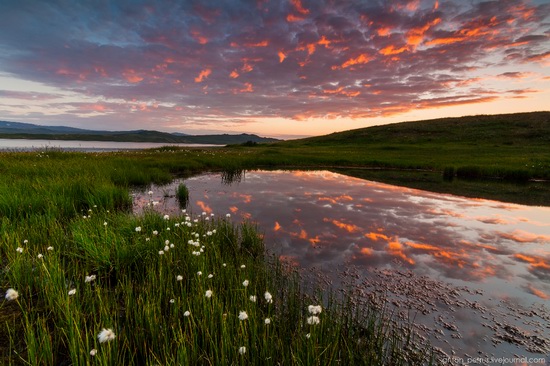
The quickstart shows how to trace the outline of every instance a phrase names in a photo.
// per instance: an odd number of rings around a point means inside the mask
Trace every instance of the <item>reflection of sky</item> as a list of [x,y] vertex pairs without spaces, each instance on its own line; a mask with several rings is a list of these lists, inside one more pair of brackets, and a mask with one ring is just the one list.
[[190,210],[196,214],[204,211],[219,214],[231,213],[233,220],[248,219],[257,222],[264,233],[267,248],[282,259],[301,267],[322,269],[328,273],[337,273],[339,268],[352,266],[367,273],[367,268],[411,270],[418,275],[460,286],[465,285],[485,293],[484,303],[491,297],[502,299],[520,299],[525,306],[540,303],[550,297],[550,207],[531,207],[479,199],[470,199],[394,186],[359,179],[325,171],[300,172],[296,171],[253,171],[244,173],[242,180],[229,185],[223,185],[220,175],[204,175],[184,180],[190,192]]
[[399,187],[349,177],[329,172],[285,172],[281,171],[261,172],[247,172],[241,182],[223,186],[219,174],[189,178],[185,182],[190,191],[191,210],[233,214],[237,217],[256,221],[265,232],[267,245],[270,250],[303,267],[321,267],[348,264],[369,267],[388,267],[398,265],[433,277],[474,283],[503,296],[534,296],[545,299],[550,298],[550,208],[524,206],[485,200],[475,200]]

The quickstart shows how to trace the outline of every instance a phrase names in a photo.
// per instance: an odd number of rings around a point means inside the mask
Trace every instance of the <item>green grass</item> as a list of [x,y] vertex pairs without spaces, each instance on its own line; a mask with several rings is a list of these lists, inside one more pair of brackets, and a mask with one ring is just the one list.
[[[89,365],[272,364],[326,365],[331,364],[397,364],[430,362],[428,348],[416,346],[391,325],[389,317],[358,304],[348,295],[337,298],[315,289],[317,284],[303,284],[292,269],[265,255],[261,229],[244,222],[233,222],[224,216],[196,216],[164,217],[149,211],[138,217],[130,213],[129,190],[133,186],[167,181],[174,174],[189,174],[196,171],[243,164],[249,156],[233,150],[165,150],[100,154],[66,153],[55,151],[1,154],[0,215],[1,294],[11,287],[19,292],[18,300],[0,299],[0,365]],[[308,305],[324,305],[319,324],[308,324]],[[101,344],[98,335],[104,328],[112,330],[117,338]],[[240,179],[239,169],[227,172],[227,181]],[[272,294],[273,303],[263,297],[266,291]],[[244,311],[249,318],[240,321],[239,314]]]

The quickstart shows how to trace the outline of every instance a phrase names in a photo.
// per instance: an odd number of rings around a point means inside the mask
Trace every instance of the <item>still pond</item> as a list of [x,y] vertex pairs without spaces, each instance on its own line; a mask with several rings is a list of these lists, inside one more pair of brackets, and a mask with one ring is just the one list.
[[189,203],[186,210],[196,215],[213,213],[224,217],[228,212],[234,222],[246,220],[258,223],[269,252],[309,274],[317,281],[337,287],[342,286],[378,306],[392,307],[396,319],[413,323],[418,337],[426,339],[443,354],[457,361],[477,358],[481,361],[496,357],[529,357],[546,359],[550,350],[550,207],[535,207],[428,192],[359,179],[327,171],[247,171],[231,179],[221,174],[206,174],[176,181],[166,186],[153,186],[134,194],[134,209],[137,213],[152,200],[158,202],[154,209],[163,213],[176,214],[181,212],[174,194],[179,184],[184,183],[189,189]]

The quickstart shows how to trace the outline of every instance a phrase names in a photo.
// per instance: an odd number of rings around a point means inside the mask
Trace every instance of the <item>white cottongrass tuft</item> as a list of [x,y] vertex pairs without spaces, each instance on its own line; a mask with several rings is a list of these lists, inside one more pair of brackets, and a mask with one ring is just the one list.
[[229,214],[228,212],[226,215],[226,218],[230,218],[231,216],[230,212]]
[[17,299],[19,295],[18,291],[14,290],[13,288],[9,288],[6,292],[5,295],[5,299],[9,301],[15,300]]
[[48,252],[49,251],[52,251],[54,249],[53,246],[51,246],[47,247]]
[[167,244],[164,248],[164,251],[167,252],[171,249],[170,248]]
[[90,352],[90,356],[94,357],[97,353],[97,350],[96,349],[92,349]]
[[76,289],[72,289],[68,291],[68,295],[71,296],[75,294],[76,294]]
[[267,290],[264,294],[264,297],[267,303],[272,303],[273,301],[272,296]]
[[154,236],[157,236],[158,235],[158,231],[156,230],[154,230],[153,233]]
[[313,315],[316,315],[321,313],[322,312],[322,308],[321,305],[316,305],[318,306],[313,305],[309,305],[308,308],[309,313]]
[[164,216],[164,220],[169,220],[169,218],[170,218],[168,214],[167,214],[165,215]]
[[43,257],[43,255],[42,254],[38,254],[37,257],[38,259],[42,259]]
[[264,323],[265,325],[269,325],[271,323],[271,319],[269,318],[265,318]]
[[307,323],[310,325],[315,325],[320,323],[320,321],[319,317],[315,316],[311,316],[307,318]]
[[247,287],[249,285],[249,281],[248,280],[244,280],[246,281],[243,281],[242,285],[245,287]]
[[214,277],[214,275],[213,274],[209,274],[208,277],[210,279]]
[[239,354],[244,355],[246,352],[246,347],[243,346],[239,348]]
[[245,269],[246,267],[243,263],[240,267],[241,269]]
[[161,250],[157,253],[160,255],[164,255],[165,252],[162,250]]
[[91,282],[95,280],[96,279],[96,275],[89,275],[91,276],[86,276],[85,279],[85,283]]
[[248,315],[247,315],[246,311],[240,311],[239,314],[238,318],[242,321],[248,319]]
[[142,228],[139,226],[135,228],[136,233],[137,232],[141,232]]
[[18,247],[16,250],[17,252],[22,253],[23,253],[23,248],[22,247]]
[[311,333],[307,333],[305,337],[308,339],[309,339],[311,335],[309,334]]
[[249,297],[250,301],[255,302],[257,301],[257,297],[254,295],[252,295]]
[[197,273],[198,276],[201,276],[202,274],[201,270],[200,272],[199,270]]
[[113,329],[107,329],[103,328],[99,334],[97,336],[100,343],[104,343],[115,339],[116,338],[116,334],[111,330]]
[[212,290],[207,290],[205,294],[205,297],[210,298],[213,294]]
[[168,301],[172,304],[174,304],[175,303],[175,299],[171,299]]
[[185,311],[183,315],[186,317],[190,316],[191,312],[190,314],[190,311]]
[[178,281],[182,281],[183,280],[183,276],[179,275],[177,276],[176,277],[177,282]]

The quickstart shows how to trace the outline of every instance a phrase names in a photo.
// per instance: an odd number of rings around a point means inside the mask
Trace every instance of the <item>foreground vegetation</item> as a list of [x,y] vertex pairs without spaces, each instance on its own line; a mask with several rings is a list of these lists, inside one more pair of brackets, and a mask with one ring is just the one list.
[[[88,365],[283,364],[323,365],[332,364],[417,364],[430,362],[430,353],[414,345],[410,335],[391,326],[387,316],[372,311],[348,295],[333,298],[301,283],[292,270],[265,256],[260,230],[247,223],[232,223],[231,217],[182,212],[180,217],[164,217],[150,210],[140,217],[131,214],[129,189],[135,185],[169,182],[174,171],[187,172],[208,168],[212,161],[234,161],[218,151],[205,150],[177,151],[164,150],[136,153],[85,154],[54,151],[2,154],[0,190],[0,252],[2,259],[0,275],[0,365]],[[181,187],[183,202],[186,196]]]
[[[468,127],[455,120],[364,129],[317,138],[265,145],[248,144],[221,148],[199,149],[166,148],[133,152],[85,153],[53,151],[0,153],[0,252],[1,256],[0,287],[3,298],[0,304],[0,363],[8,365],[98,364],[105,365],[138,364],[396,364],[428,362],[430,353],[415,348],[406,332],[397,334],[383,314],[376,314],[346,295],[336,300],[313,290],[306,291],[290,270],[264,255],[260,230],[245,223],[232,223],[230,218],[182,213],[181,217],[164,218],[152,212],[138,217],[131,214],[130,187],[167,183],[175,177],[210,170],[223,170],[227,179],[240,175],[243,169],[269,168],[338,169],[347,174],[434,190],[527,203],[550,205],[550,193],[547,181],[550,177],[550,112],[470,121]],[[183,207],[188,196],[184,186],[179,188],[178,197]]]

